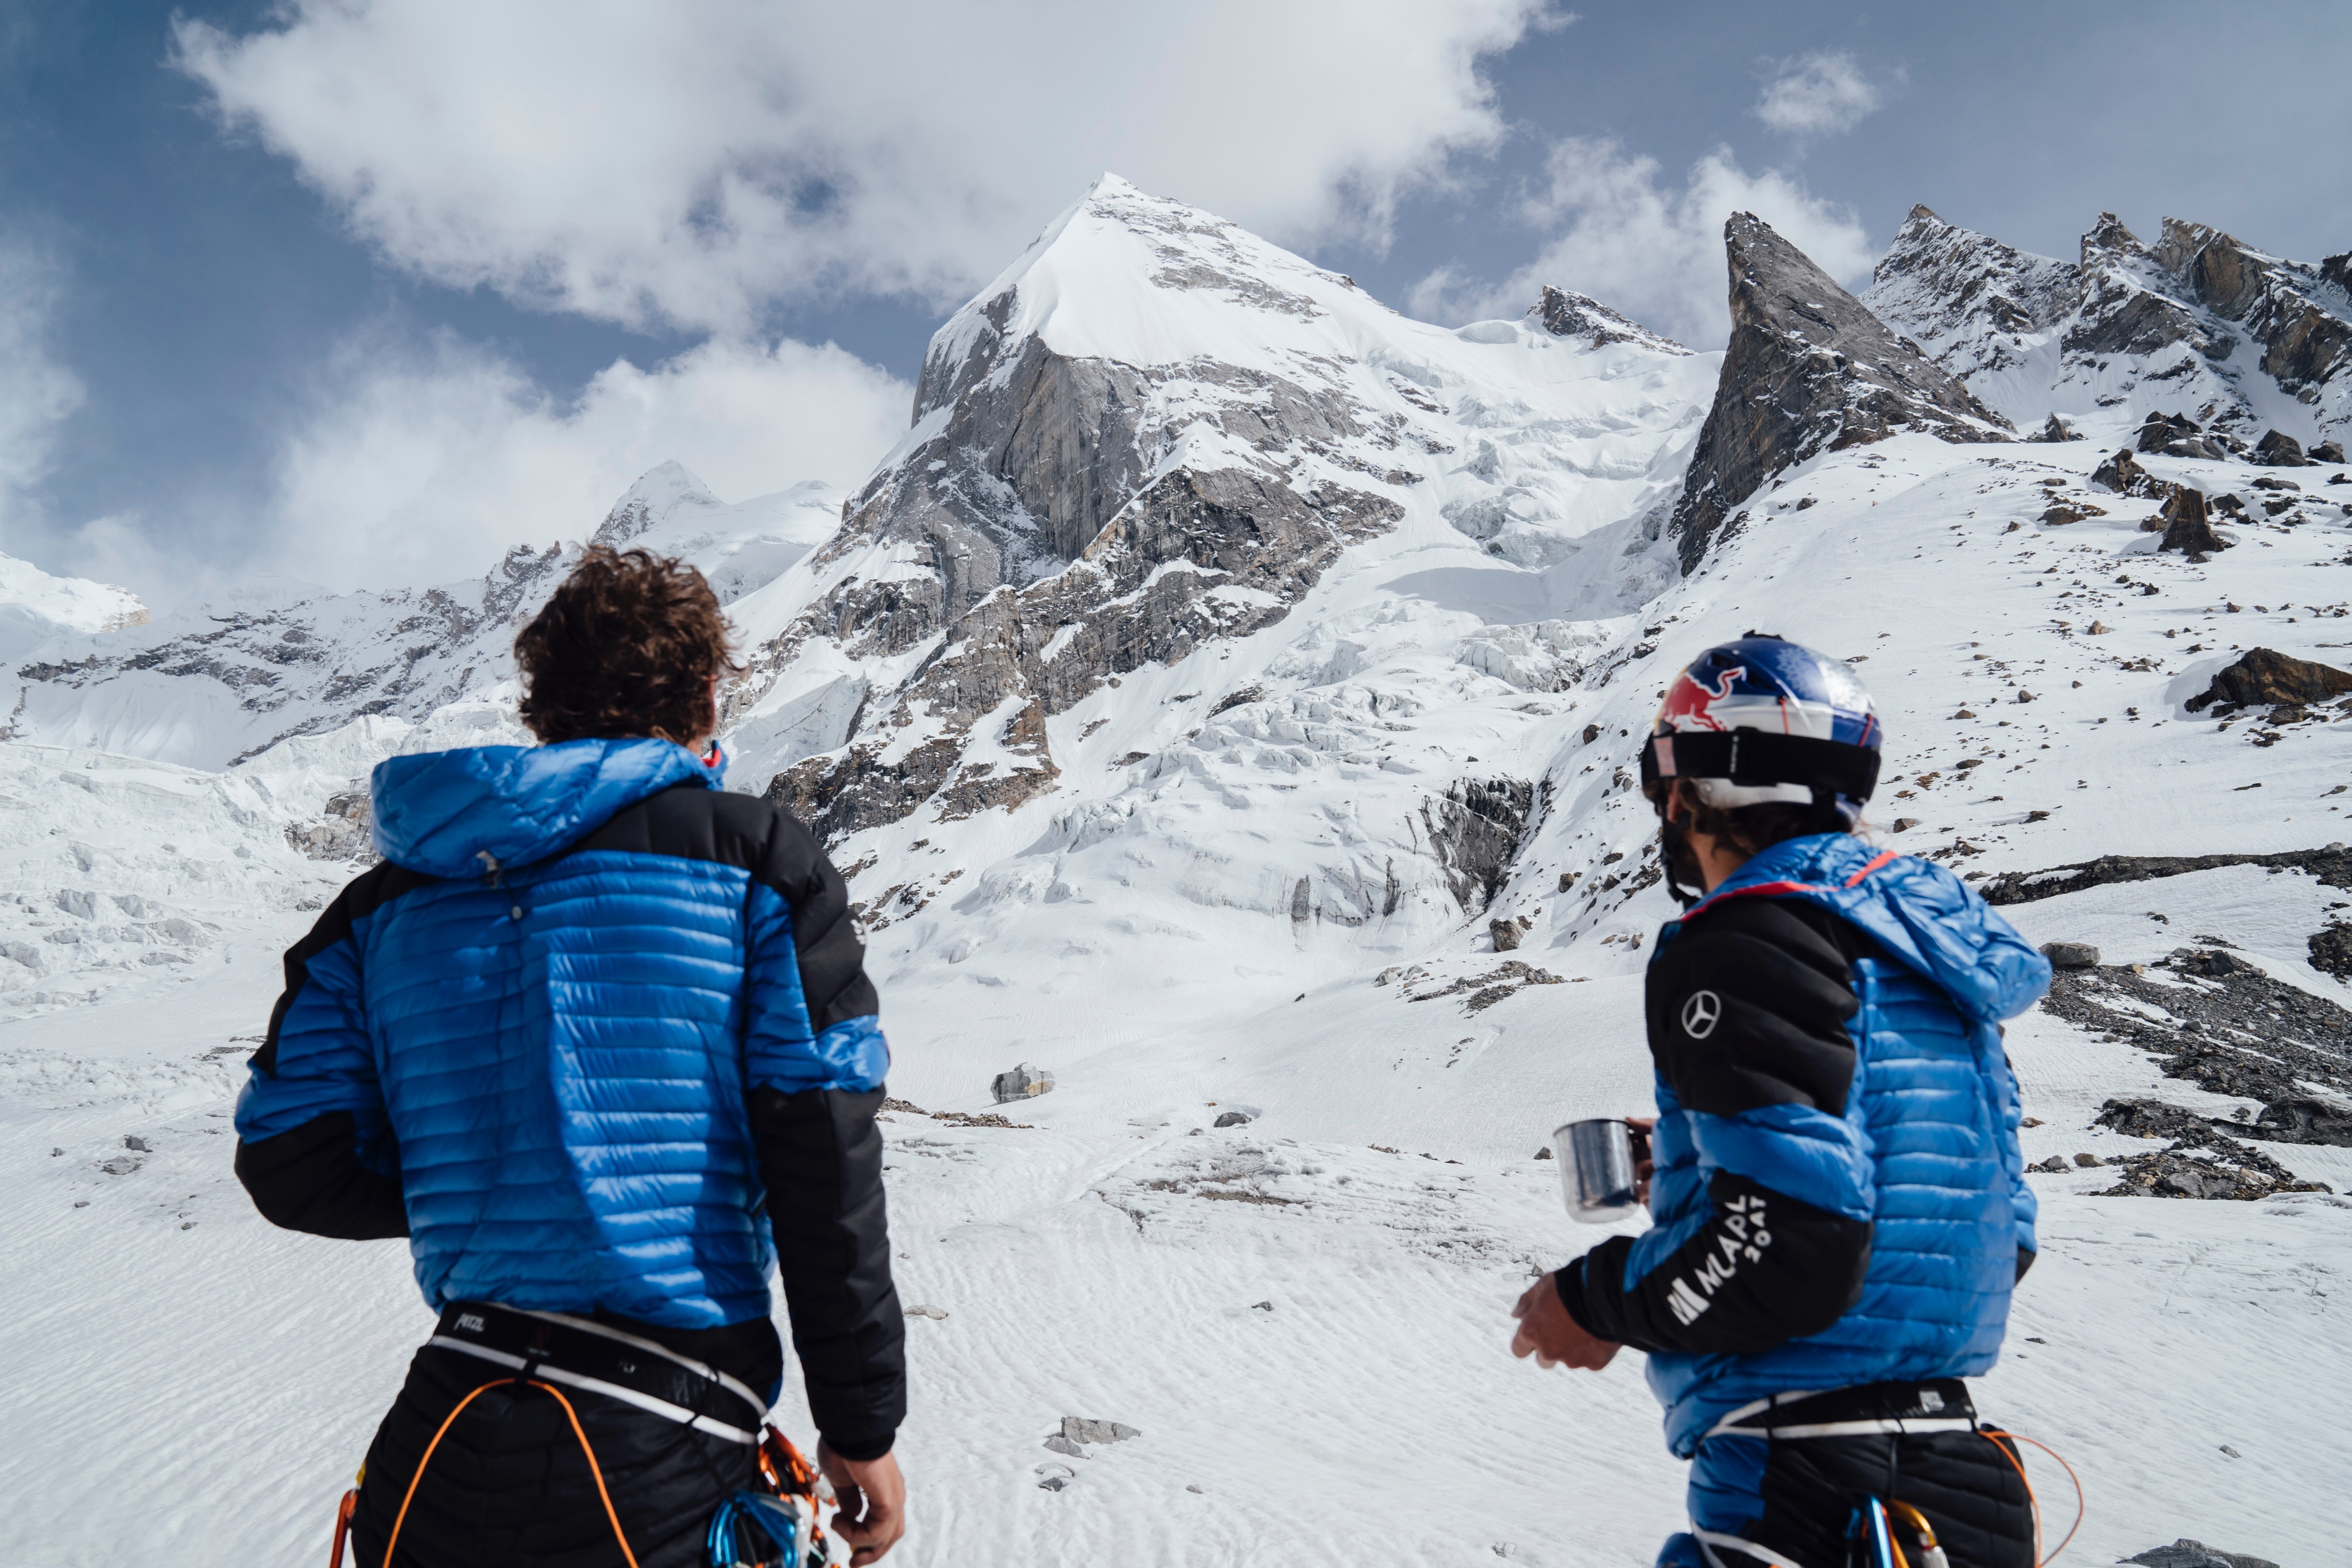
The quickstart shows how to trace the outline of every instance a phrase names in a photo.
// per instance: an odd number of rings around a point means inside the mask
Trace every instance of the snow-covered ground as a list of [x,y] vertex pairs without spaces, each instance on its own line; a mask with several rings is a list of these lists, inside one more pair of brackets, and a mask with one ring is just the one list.
[[[903,1297],[947,1315],[913,1317],[910,1563],[1643,1563],[1679,1519],[1681,1479],[1631,1353],[1600,1377],[1539,1372],[1507,1356],[1508,1305],[1531,1276],[1588,1246],[1535,1150],[1561,1120],[1649,1105],[1639,977],[1667,899],[1633,762],[1665,679],[1702,647],[1760,629],[1855,660],[1885,716],[1890,765],[1872,817],[1884,843],[1982,873],[2029,872],[2097,856],[2314,849],[2345,838],[2352,727],[2334,708],[2283,729],[2182,706],[2243,648],[2352,664],[2352,489],[2294,469],[2303,501],[2201,564],[2154,553],[2154,509],[2087,482],[2147,405],[2084,409],[2085,442],[1960,447],[1914,435],[1828,454],[1779,477],[1693,577],[1675,579],[1655,529],[1713,389],[1716,357],[1549,337],[1527,321],[1444,330],[1388,316],[1326,275],[1311,319],[1233,276],[1252,253],[1210,220],[1156,230],[1206,247],[1176,285],[1046,267],[1066,350],[1158,363],[1343,331],[1349,396],[1395,401],[1428,440],[1309,455],[1396,501],[1394,527],[1344,549],[1281,620],[1105,684],[1045,720],[1058,779],[1017,810],[918,811],[835,846],[865,913],[899,1097],[931,1111],[983,1113],[990,1076],[1028,1060],[1060,1080],[1001,1129],[893,1113],[889,1174]],[[323,1552],[331,1509],[428,1322],[398,1244],[341,1244],[271,1231],[230,1174],[230,1100],[278,987],[278,956],[352,869],[350,794],[384,755],[518,737],[503,639],[569,553],[552,549],[457,594],[429,657],[383,663],[435,601],[408,591],[258,609],[199,649],[197,625],[113,632],[42,654],[116,662],[35,687],[0,764],[0,1271],[12,1310],[0,1333],[0,1563],[247,1563]],[[2076,1465],[2091,1505],[2073,1561],[2105,1562],[2185,1534],[2291,1564],[2337,1559],[2352,1525],[2337,1393],[2352,1385],[2352,1198],[2298,1193],[2251,1204],[2094,1197],[2105,1171],[2041,1175],[2044,1243],[1983,1406]],[[2284,984],[2351,1006],[2352,989],[2310,967],[2307,942],[2352,897],[2304,873],[2240,866],[2011,905],[2029,936],[2096,942],[2109,963],[2148,962],[2210,934]],[[668,467],[622,497],[605,536],[688,553],[711,571],[755,643],[782,635],[844,570],[822,559],[843,497],[805,489],[730,507]],[[2159,1077],[2145,1054],[2036,1012],[2011,1028],[2036,1158],[2156,1147],[2089,1124],[2107,1097],[2143,1092],[2221,1114],[2248,1104]],[[909,670],[821,641],[786,657],[740,721],[739,789],[852,732],[865,692],[894,690]],[[1450,787],[1516,780],[1533,805],[1490,904],[1463,899],[1435,838]],[[1143,1436],[1072,1459],[1040,1446],[1065,1415],[1122,1420]],[[2259,502],[2244,465],[2146,456],[2151,473]],[[2265,1145],[2299,1176],[2352,1190],[2352,1150]],[[2035,1459],[2054,1541],[2074,1511],[2063,1474]],[[285,712],[239,706],[283,667]],[[2041,522],[2053,497],[2105,508],[2072,525]],[[1496,953],[1488,920],[1521,922],[1517,951]],[[220,766],[289,725],[314,730]],[[385,685],[345,691],[338,658]]]

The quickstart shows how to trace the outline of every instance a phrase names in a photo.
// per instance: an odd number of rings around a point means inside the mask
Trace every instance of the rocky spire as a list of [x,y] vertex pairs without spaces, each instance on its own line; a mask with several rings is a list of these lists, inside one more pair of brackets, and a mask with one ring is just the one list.
[[1691,571],[1739,506],[1770,476],[1823,450],[1876,442],[1904,432],[1921,432],[1955,443],[2013,440],[2009,423],[1980,404],[1960,382],[1928,361],[1915,343],[1898,338],[1856,299],[1756,215],[1740,212],[1726,223],[1733,331],[1714,401],[1672,519],[1684,571]]

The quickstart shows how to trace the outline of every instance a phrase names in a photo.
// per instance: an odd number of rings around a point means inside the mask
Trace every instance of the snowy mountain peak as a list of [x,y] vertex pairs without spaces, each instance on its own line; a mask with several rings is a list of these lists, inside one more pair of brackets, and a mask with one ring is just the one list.
[[1944,220],[1923,204],[1913,208],[1874,271],[1872,287],[1860,298],[1874,313],[1919,343],[1943,369],[1969,382],[1972,392],[1984,395],[1975,378],[2021,365],[2032,353],[2034,338],[2063,316],[2074,304],[2076,269],[2065,262],[2021,251]]
[[667,525],[684,508],[713,509],[723,505],[697,476],[675,459],[664,462],[639,477],[616,502],[588,542],[618,548],[654,528]]

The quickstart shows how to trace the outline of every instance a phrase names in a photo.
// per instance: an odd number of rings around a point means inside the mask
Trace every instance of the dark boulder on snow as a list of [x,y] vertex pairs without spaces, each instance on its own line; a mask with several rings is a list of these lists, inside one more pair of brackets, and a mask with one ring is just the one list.
[[2130,448],[2121,448],[2092,473],[2091,481],[2120,495],[2135,497],[2152,497],[2164,493],[2167,486],[2139,465]]
[[2347,461],[2345,450],[2340,442],[2331,440],[2315,444],[2307,450],[2306,456],[2315,463],[2339,464]]
[[2222,1552],[2192,1539],[2179,1538],[2171,1545],[2153,1548],[2125,1560],[2128,1563],[2138,1564],[2145,1568],[2280,1568],[2276,1563],[2249,1554]]
[[1698,442],[1672,523],[1684,571],[1692,571],[1739,506],[1771,476],[1822,451],[1865,444],[1913,431],[1959,444],[2013,440],[2010,423],[1979,402],[1964,385],[1895,333],[1800,251],[1752,214],[1738,213],[1725,225],[1733,331],[1711,411]]
[[2230,547],[2212,527],[2203,493],[2189,486],[2176,486],[2158,517],[2165,529],[2158,551],[2184,551],[2194,557],[2210,554]]
[[995,1076],[992,1085],[993,1098],[1001,1103],[1049,1092],[1055,1085],[1054,1073],[1033,1064],[1024,1062]]
[[2221,441],[2202,434],[2201,427],[2182,414],[2151,413],[2136,435],[2136,446],[2139,453],[2226,461],[2232,454]]
[[2352,674],[2318,663],[2295,658],[2257,646],[2218,673],[2206,691],[2188,700],[2184,706],[2193,713],[2216,704],[2231,706],[2267,706],[2326,702],[2352,692]]
[[2040,950],[2055,968],[2075,969],[2095,967],[2099,965],[2101,958],[2100,949],[2091,944],[2067,941],[2053,941],[2042,945]]
[[2267,431],[2254,445],[2252,461],[2268,466],[2295,466],[2311,465],[2311,460],[2305,455],[2299,442],[2274,428]]
[[1683,345],[1654,332],[1585,295],[1547,285],[1542,287],[1539,302],[1528,312],[1548,333],[1557,337],[1574,338],[1596,347],[1621,342],[1633,342],[1661,351],[1685,355],[1692,351]]
[[2059,415],[2053,413],[2050,414],[2042,429],[2029,439],[2036,443],[2057,444],[2081,440],[2084,438]]

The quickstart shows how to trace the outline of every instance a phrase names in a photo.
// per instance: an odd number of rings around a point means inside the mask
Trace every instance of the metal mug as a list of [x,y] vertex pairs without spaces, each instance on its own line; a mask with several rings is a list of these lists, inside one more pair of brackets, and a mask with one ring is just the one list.
[[1573,1218],[1585,1223],[1607,1224],[1627,1218],[1640,1207],[1632,1127],[1622,1117],[1580,1120],[1558,1127],[1553,1135],[1555,1157],[1559,1161],[1568,1209]]

